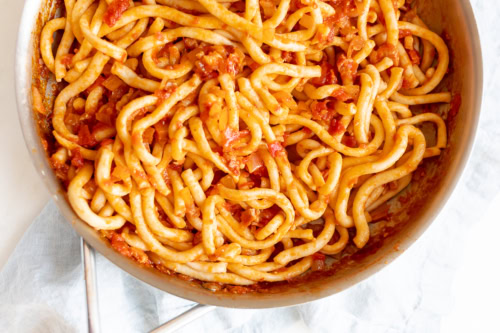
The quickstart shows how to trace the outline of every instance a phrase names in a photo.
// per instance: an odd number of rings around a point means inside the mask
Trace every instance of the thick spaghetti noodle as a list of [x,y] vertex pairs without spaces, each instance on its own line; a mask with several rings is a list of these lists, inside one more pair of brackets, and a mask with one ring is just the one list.
[[[64,0],[66,16],[50,20],[42,30],[40,50],[45,64],[57,81],[68,82],[56,98],[51,113],[45,110],[39,90],[33,89],[34,109],[51,116],[56,147],[49,157],[57,175],[67,187],[68,200],[79,217],[109,238],[114,248],[144,264],[165,268],[199,280],[234,285],[249,285],[293,279],[307,271],[323,269],[326,257],[342,252],[351,240],[360,249],[370,240],[370,223],[381,218],[380,207],[410,184],[413,173],[424,158],[439,155],[447,142],[445,122],[435,113],[412,114],[411,105],[450,102],[450,92],[433,92],[448,70],[449,58],[446,44],[418,18],[413,1],[395,0],[142,0]],[[436,124],[436,144],[429,147],[418,125],[428,121]],[[53,54],[53,35],[63,29],[62,39]]]

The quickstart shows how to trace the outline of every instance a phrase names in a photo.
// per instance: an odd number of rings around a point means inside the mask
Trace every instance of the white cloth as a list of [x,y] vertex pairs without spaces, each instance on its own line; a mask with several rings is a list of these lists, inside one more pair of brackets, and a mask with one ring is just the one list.
[[[480,29],[485,63],[485,96],[477,142],[467,170],[448,204],[426,233],[402,256],[378,274],[339,294],[309,304],[287,308],[260,310],[239,310],[220,308],[182,328],[179,332],[279,332],[293,328],[299,331],[330,332],[438,332],[440,325],[440,318],[448,313],[452,302],[450,291],[453,275],[459,264],[469,228],[478,221],[494,196],[500,191],[500,180],[497,174],[500,169],[500,116],[496,109],[495,95],[500,89],[498,75],[500,44],[493,29],[500,18],[500,8],[489,2],[472,0]],[[84,287],[79,238],[67,222],[62,218],[54,204],[50,203],[35,221],[18,246],[0,274],[0,332],[86,332]],[[162,292],[135,279],[98,255],[97,262],[101,324],[103,332],[145,332],[189,309],[193,303]],[[463,110],[460,112],[477,112],[477,110]]]

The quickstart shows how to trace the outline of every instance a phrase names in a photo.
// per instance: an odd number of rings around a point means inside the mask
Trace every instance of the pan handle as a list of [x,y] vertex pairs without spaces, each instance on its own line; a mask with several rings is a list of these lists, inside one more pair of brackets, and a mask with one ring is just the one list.
[[[100,325],[98,299],[97,287],[95,258],[94,251],[82,238],[81,241],[82,254],[84,266],[84,272],[86,292],[88,323],[88,333],[100,333]],[[153,333],[171,333],[173,332],[194,320],[215,309],[215,306],[212,306],[197,304],[185,312],[155,329],[150,332]]]
[[189,310],[183,313],[178,316],[155,329],[149,333],[170,333],[174,332],[185,325],[193,321],[211,311],[217,307],[206,305],[199,304],[194,306]]
[[96,273],[95,256],[94,251],[81,237],[81,244],[82,254],[84,266],[84,273],[86,292],[87,309],[88,319],[88,333],[100,333],[100,325],[99,312],[98,299],[97,286]]

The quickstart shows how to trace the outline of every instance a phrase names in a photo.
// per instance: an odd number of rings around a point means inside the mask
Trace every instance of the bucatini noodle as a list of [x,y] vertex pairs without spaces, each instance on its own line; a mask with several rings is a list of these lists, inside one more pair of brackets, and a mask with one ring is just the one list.
[[[414,113],[412,105],[450,102],[450,92],[434,92],[449,68],[448,48],[440,36],[428,29],[416,13],[416,1],[393,0],[142,0],[64,0],[65,15],[47,22],[41,34],[40,50],[44,63],[57,82],[67,82],[47,111],[41,93],[33,87],[34,109],[51,117],[55,143],[50,158],[54,170],[67,189],[68,200],[79,217],[107,237],[117,251],[145,264],[203,281],[231,285],[253,285],[259,282],[289,281],[310,270],[324,270],[326,257],[342,252],[351,241],[360,249],[370,240],[370,223],[381,219],[380,208],[409,184],[422,159],[439,155],[447,143],[445,122],[439,115],[429,112]],[[432,146],[428,145],[419,125],[426,122],[435,124],[437,138]],[[54,35],[62,35],[53,52]]]

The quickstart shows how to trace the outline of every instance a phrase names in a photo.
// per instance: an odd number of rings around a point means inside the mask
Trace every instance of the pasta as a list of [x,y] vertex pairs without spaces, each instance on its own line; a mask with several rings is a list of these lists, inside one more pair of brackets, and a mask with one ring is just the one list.
[[[115,249],[141,263],[217,285],[250,286],[263,282],[291,281],[310,270],[324,270],[329,257],[341,253],[350,244],[362,249],[370,240],[370,224],[382,218],[376,210],[408,186],[414,172],[424,159],[439,155],[448,143],[444,119],[434,112],[416,112],[409,106],[451,102],[450,92],[435,92],[450,64],[447,46],[439,35],[429,30],[418,16],[414,1],[393,0],[178,0],[64,0],[65,16],[48,21],[41,33],[40,55],[57,82],[65,82],[50,111],[42,105],[42,94],[33,87],[34,109],[52,120],[54,146],[49,148],[51,165],[67,189],[68,200],[77,215],[108,238]],[[428,122],[436,126],[436,142],[430,147],[419,125]],[[59,31],[63,34],[53,51],[54,34]]]

